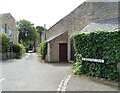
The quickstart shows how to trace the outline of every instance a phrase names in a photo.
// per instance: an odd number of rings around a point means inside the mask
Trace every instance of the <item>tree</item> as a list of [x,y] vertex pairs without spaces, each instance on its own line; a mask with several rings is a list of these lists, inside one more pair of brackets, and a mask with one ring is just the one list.
[[26,48],[28,51],[29,46],[34,46],[35,42],[38,37],[38,34],[35,27],[34,28],[34,23],[33,25],[30,21],[23,19],[24,20],[20,20],[18,23],[18,29],[20,33],[19,34],[19,42],[23,44]]
[[41,37],[42,32],[47,31],[47,29],[41,26],[36,26],[37,34],[38,32]]
[[44,27],[40,26],[36,26],[36,28],[37,32],[41,35],[44,30]]

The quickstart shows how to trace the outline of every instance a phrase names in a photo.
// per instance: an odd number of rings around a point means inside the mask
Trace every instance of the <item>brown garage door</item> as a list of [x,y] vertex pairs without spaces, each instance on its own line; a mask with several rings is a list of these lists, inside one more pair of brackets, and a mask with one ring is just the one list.
[[60,43],[59,46],[59,60],[60,62],[64,62],[67,61],[67,43]]

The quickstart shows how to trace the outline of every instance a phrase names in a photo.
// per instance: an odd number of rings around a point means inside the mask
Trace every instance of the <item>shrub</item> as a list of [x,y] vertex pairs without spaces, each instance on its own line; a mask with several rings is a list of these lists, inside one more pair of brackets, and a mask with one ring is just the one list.
[[47,43],[44,41],[40,43],[40,53],[43,57],[44,56],[47,54]]
[[82,62],[76,62],[75,64],[74,62],[73,69],[74,69],[73,72],[74,74],[79,75],[82,73]]
[[118,80],[118,72],[117,65],[119,61],[120,63],[120,32],[110,32],[100,31],[96,31],[98,32],[86,33],[82,33],[78,35],[74,36],[74,47],[76,51],[77,54],[81,54],[83,58],[89,58],[100,59],[104,59],[105,61],[106,62],[102,65],[99,63],[85,62],[81,62],[82,64],[81,70],[83,74],[87,74],[86,75],[99,77],[101,74],[100,70],[102,69],[102,77],[106,78],[104,79],[114,80]]
[[21,44],[18,45],[21,47],[21,56],[25,54],[26,50],[24,46]]
[[74,68],[73,73],[78,75],[82,74],[82,56],[83,55],[79,54],[74,55],[78,58],[76,59],[80,62],[75,62],[73,65],[73,70]]
[[7,53],[9,51],[10,45],[10,39],[8,35],[4,33],[5,34],[0,33],[0,37],[2,44],[2,53]]
[[14,53],[15,53],[15,58],[21,58],[22,56],[23,54],[24,56],[25,51],[25,47],[21,44],[14,44],[12,45],[11,46],[10,51]]
[[28,43],[24,41],[24,43],[21,39],[20,44],[22,44],[25,48],[26,52],[28,52],[29,48],[29,44]]

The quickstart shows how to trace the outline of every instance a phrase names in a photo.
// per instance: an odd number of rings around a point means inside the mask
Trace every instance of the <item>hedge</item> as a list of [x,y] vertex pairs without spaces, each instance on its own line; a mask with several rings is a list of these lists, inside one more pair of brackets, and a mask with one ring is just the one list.
[[47,43],[44,41],[40,43],[40,53],[43,57],[44,56],[47,54]]
[[89,58],[100,59],[104,59],[105,61],[106,62],[102,65],[99,63],[89,62],[85,62],[81,61],[81,59],[77,60],[81,62],[80,66],[78,66],[80,70],[77,70],[77,74],[78,72],[84,74],[85,74],[89,76],[100,77],[101,73],[100,71],[101,69],[99,68],[102,68],[102,77],[109,80],[118,80],[118,72],[117,65],[120,61],[120,32],[114,31],[115,32],[99,31],[95,31],[97,32],[87,33],[82,33],[77,35],[73,37],[74,41],[74,47],[76,51],[76,56],[79,55],[77,56],[81,55],[84,58]]

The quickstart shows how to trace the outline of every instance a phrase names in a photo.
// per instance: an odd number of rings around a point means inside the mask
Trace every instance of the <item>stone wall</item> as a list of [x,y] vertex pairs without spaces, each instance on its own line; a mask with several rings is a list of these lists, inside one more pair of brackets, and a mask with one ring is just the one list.
[[16,24],[16,22],[12,15],[9,13],[4,13],[6,14],[1,14],[0,17],[0,28],[3,28],[5,31],[5,25],[6,23],[6,28],[7,32],[5,33],[9,34],[9,30],[11,30],[12,34],[11,38],[14,43],[18,43],[18,39],[19,31],[17,31]]
[[47,43],[49,44],[48,47],[46,58],[46,61],[55,62],[59,62],[59,43],[67,43],[68,42],[68,38],[66,37],[68,37],[68,33],[67,32],[63,34],[54,39]]
[[46,39],[46,32],[44,31],[41,35],[41,41],[45,41]]
[[68,31],[68,34],[71,35],[76,32],[79,32],[86,26],[90,23],[94,21],[108,19],[113,18],[117,18],[118,16],[118,2],[85,2],[79,6],[73,11],[58,22],[49,29],[47,33],[47,39],[62,32]]
[[12,52],[7,52],[9,53],[2,53],[2,60],[13,59],[14,59],[16,55]]

